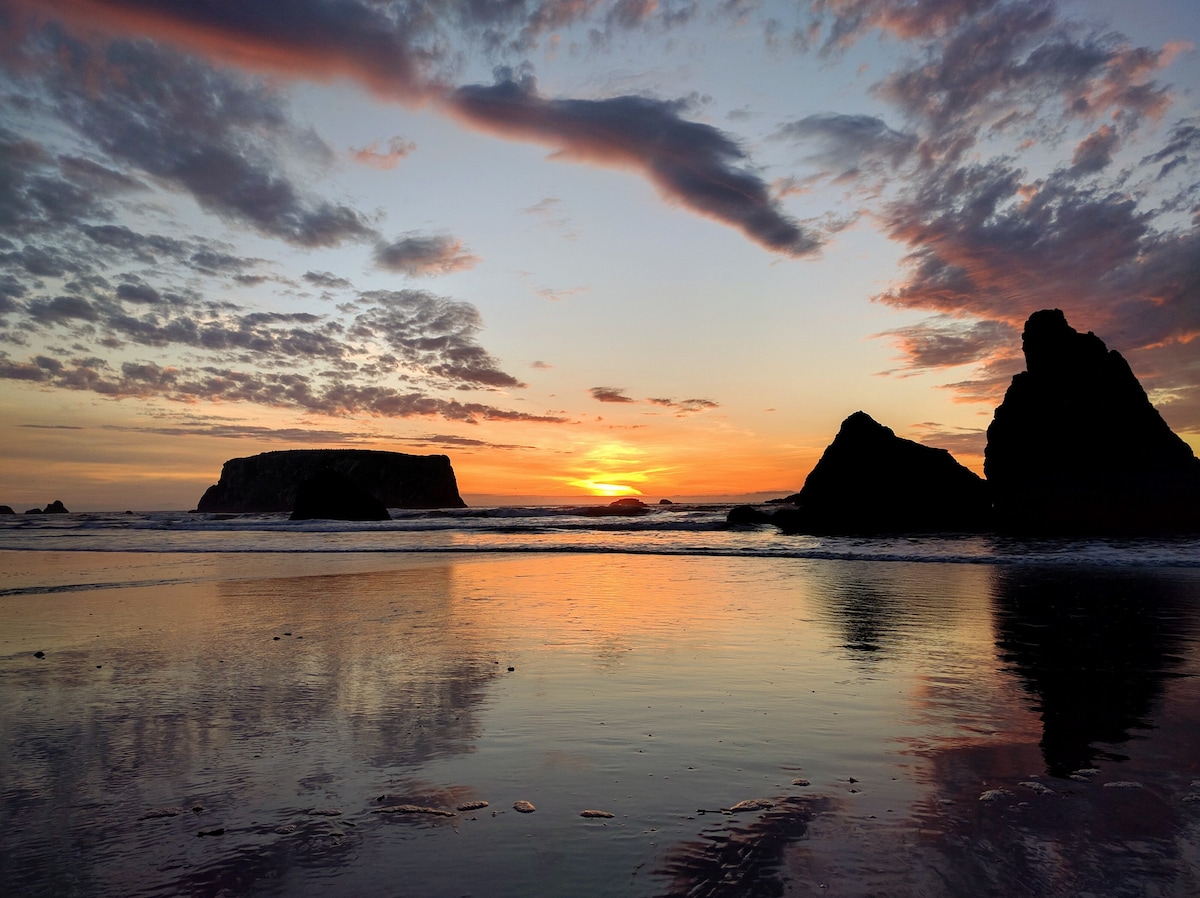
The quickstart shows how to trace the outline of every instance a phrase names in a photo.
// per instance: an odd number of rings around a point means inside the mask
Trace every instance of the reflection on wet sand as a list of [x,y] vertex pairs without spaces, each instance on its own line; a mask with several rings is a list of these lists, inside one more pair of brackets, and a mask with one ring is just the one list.
[[[1188,572],[1109,575],[971,565],[749,559],[531,556],[496,559],[229,559],[227,571],[162,587],[47,594],[0,604],[0,644],[8,620],[39,643],[0,656],[0,827],[0,892],[25,895],[631,895],[880,894],[944,896],[1200,894],[1200,784],[1195,734],[1200,715],[1200,576]],[[733,815],[699,814],[753,797],[774,805]],[[402,804],[444,811],[436,814],[395,811]],[[531,800],[536,813],[516,813],[516,800]],[[1077,763],[1098,769],[1064,780]],[[585,820],[592,807],[614,816]]]
[[1019,677],[1043,723],[1041,747],[1049,774],[1062,778],[1099,760],[1127,760],[1126,754],[1117,748],[1151,727],[1166,678],[1178,675],[1186,632],[1197,632],[1196,609],[1177,582],[1130,572],[1038,571],[1000,569],[995,576],[996,645],[1001,658]]
[[[278,881],[292,864],[336,866],[350,859],[356,831],[338,819],[308,814],[313,809],[378,789],[390,773],[470,750],[480,728],[475,711],[502,668],[482,627],[454,625],[452,568],[426,564],[410,570],[178,585],[168,599],[179,611],[143,614],[140,626],[120,624],[121,605],[145,603],[138,589],[96,592],[89,635],[101,649],[81,640],[58,647],[40,664],[23,664],[8,674],[2,716],[6,736],[1,775],[9,857],[21,858],[18,868],[0,860],[0,879],[21,894],[70,895],[156,893],[217,894],[224,888],[240,895],[250,882]],[[79,599],[70,597],[61,614],[78,615]],[[183,811],[140,819],[159,807]],[[211,842],[237,846],[223,853]],[[208,841],[196,834],[220,831]],[[381,771],[372,782],[362,772]],[[122,833],[115,851],[111,834]]]

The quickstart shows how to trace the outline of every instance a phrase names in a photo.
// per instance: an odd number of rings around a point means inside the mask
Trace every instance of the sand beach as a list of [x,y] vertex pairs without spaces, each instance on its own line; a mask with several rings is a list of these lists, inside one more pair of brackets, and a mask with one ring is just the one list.
[[1200,574],[1193,569],[1089,571],[972,564],[598,554],[156,553],[8,551],[0,612],[0,822],[6,835],[0,871],[6,894],[51,895],[1190,895],[1200,890],[1200,684]]

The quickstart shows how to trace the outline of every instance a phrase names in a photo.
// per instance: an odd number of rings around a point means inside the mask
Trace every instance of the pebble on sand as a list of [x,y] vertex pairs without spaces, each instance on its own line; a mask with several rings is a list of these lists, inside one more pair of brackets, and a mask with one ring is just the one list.
[[586,809],[580,812],[580,816],[586,818],[602,818],[606,819],[613,818],[615,814],[601,810],[591,809]]
[[1034,781],[1025,781],[1018,784],[1023,787],[1031,790],[1040,795],[1052,795],[1057,794],[1054,790],[1041,783]]
[[767,799],[758,798],[744,800],[737,803],[727,810],[734,813],[767,809],[774,807],[774,803]]
[[482,809],[489,806],[489,801],[481,800],[463,802],[457,806],[457,811],[468,811]]
[[456,816],[455,812],[447,809],[407,804],[401,804],[376,809],[375,813],[393,813],[420,814],[447,817],[451,817]]
[[521,813],[533,813],[536,809],[534,805],[530,802],[525,800],[519,800],[514,803],[513,809]]
[[182,812],[181,808],[174,806],[167,806],[150,810],[137,819],[139,820],[156,819],[172,817],[180,815]]
[[810,781],[806,779],[802,778],[798,778],[793,780],[791,784],[795,786],[807,786],[811,785]]

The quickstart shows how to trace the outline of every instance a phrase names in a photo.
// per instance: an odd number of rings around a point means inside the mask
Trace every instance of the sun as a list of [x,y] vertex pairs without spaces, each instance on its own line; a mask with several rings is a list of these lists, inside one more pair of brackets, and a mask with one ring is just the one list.
[[593,496],[610,497],[637,496],[643,495],[640,491],[633,487],[626,485],[614,483],[601,482],[593,480],[572,480],[568,482],[570,486],[590,492]]

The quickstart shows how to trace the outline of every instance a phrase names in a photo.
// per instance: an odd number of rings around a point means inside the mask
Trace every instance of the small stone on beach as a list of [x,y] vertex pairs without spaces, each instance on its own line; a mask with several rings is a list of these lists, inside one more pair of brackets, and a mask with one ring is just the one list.
[[979,800],[988,802],[997,801],[1012,795],[1012,793],[1004,789],[994,789],[985,791],[980,795]]
[[811,785],[810,781],[806,779],[802,778],[798,778],[793,780],[791,784],[795,786],[807,786]]
[[514,803],[513,809],[521,813],[533,813],[536,809],[534,805],[530,802],[525,800],[519,800]]
[[1035,781],[1024,781],[1019,784],[1023,787],[1029,789],[1040,795],[1051,795],[1056,794],[1056,792],[1043,784]]
[[613,818],[615,814],[601,810],[590,809],[586,809],[580,812],[580,816],[586,818],[602,818],[606,819]]
[[182,813],[181,808],[173,806],[168,806],[151,810],[139,817],[138,820],[157,819],[177,816]]
[[451,817],[455,816],[455,812],[446,809],[408,804],[397,805],[389,806],[377,809],[375,813],[395,813],[418,814],[447,817]]
[[758,798],[740,801],[727,810],[734,813],[768,809],[774,807],[774,803],[767,799]]
[[463,802],[457,806],[457,811],[468,811],[481,809],[489,806],[489,801],[481,800]]

